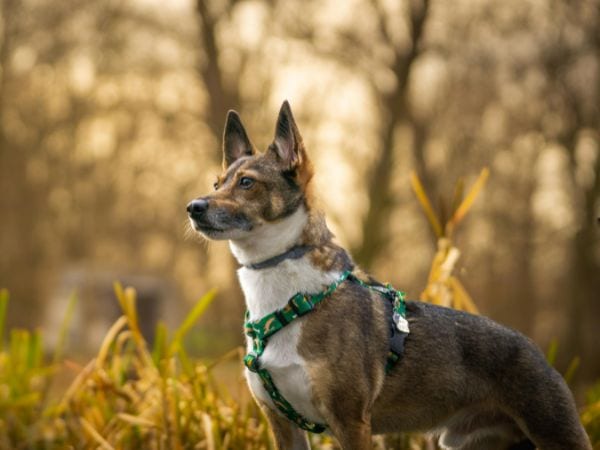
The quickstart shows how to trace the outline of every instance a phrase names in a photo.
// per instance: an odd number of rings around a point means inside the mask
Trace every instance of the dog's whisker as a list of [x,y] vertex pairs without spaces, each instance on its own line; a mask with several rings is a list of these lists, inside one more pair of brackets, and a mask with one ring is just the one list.
[[185,241],[194,241],[200,243],[204,248],[206,252],[210,245],[210,241],[204,237],[194,229],[189,220],[186,219],[183,225],[183,237]]
[[183,225],[183,234],[184,240],[188,240],[195,239],[197,234],[193,229],[188,219],[186,219],[184,223],[183,221],[182,227]]

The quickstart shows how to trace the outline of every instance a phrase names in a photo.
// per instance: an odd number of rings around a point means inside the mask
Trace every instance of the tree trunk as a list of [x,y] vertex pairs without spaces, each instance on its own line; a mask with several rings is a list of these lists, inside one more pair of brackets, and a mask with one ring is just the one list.
[[[381,132],[381,150],[370,177],[367,191],[370,204],[362,225],[362,243],[351,251],[358,263],[369,269],[380,254],[389,238],[389,218],[394,204],[391,186],[395,145],[395,131],[402,122],[412,127],[415,138],[413,151],[417,151],[421,160],[424,136],[419,135],[414,122],[408,110],[407,99],[410,71],[421,50],[421,44],[425,22],[429,8],[429,0],[424,0],[419,7],[411,7],[411,45],[405,53],[396,53],[394,63],[391,67],[396,77],[396,87],[390,94],[383,97],[381,104],[382,127]],[[385,22],[381,16],[380,23]]]
[[217,141],[220,141],[223,132],[226,115],[228,110],[239,108],[240,104],[240,98],[238,88],[226,87],[222,71],[219,65],[219,49],[217,41],[216,28],[216,22],[209,12],[206,4],[206,0],[197,0],[197,11],[200,25],[201,41],[201,47],[204,51],[204,60],[200,65],[198,69],[201,78],[205,85],[208,96],[208,107],[207,116],[205,119]]
[[600,157],[596,159],[594,184],[584,195],[584,207],[582,224],[573,241],[571,269],[571,288],[568,296],[565,300],[569,306],[566,311],[568,315],[565,343],[567,348],[565,352],[569,358],[580,356],[582,363],[579,371],[583,382],[592,382],[600,371],[600,360],[597,356],[598,338],[597,332],[600,313],[600,266],[597,255],[597,251],[600,240],[600,225],[595,210],[595,204],[600,197]]
[[0,226],[0,288],[5,287],[9,289],[12,297],[10,318],[17,321],[19,325],[32,326],[30,309],[35,309],[39,301],[39,294],[41,255],[35,231],[37,214],[36,209],[39,202],[35,188],[28,183],[26,170],[30,149],[23,148],[12,140],[10,132],[6,129],[5,118],[10,105],[10,98],[8,94],[12,82],[9,68],[16,30],[15,19],[18,15],[17,10],[19,3],[13,0],[5,0],[1,2],[3,26],[0,47],[0,66],[2,70],[0,82],[0,208],[2,219]]

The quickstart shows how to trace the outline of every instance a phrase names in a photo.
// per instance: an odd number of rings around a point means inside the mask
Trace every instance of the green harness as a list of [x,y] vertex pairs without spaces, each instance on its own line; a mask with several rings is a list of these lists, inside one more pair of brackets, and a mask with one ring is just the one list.
[[387,374],[400,359],[402,355],[404,339],[409,332],[406,316],[406,306],[403,292],[395,290],[391,285],[374,285],[368,284],[357,278],[350,271],[346,271],[323,291],[316,294],[306,294],[298,293],[293,296],[284,307],[273,312],[256,321],[248,321],[249,313],[246,311],[245,334],[252,339],[252,350],[244,357],[244,364],[251,371],[258,374],[265,389],[280,412],[302,429],[315,433],[320,433],[326,430],[326,425],[315,423],[310,421],[298,413],[277,389],[269,372],[260,366],[260,357],[264,352],[269,338],[294,320],[309,313],[320,303],[329,296],[346,280],[354,282],[366,288],[376,291],[392,302],[393,312],[392,320],[394,325],[391,330],[391,347],[388,353],[385,370]]

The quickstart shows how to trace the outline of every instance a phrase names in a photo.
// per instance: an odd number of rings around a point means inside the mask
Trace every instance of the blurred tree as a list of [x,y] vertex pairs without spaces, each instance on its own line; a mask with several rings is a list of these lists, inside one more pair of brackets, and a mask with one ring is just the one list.
[[589,382],[600,372],[600,360],[597,353],[597,321],[600,316],[600,232],[597,221],[600,214],[600,34],[600,1],[578,1],[569,5],[556,1],[550,3],[552,23],[556,31],[544,45],[541,61],[549,77],[547,99],[551,109],[560,110],[562,119],[559,126],[552,130],[544,129],[546,133],[556,138],[568,156],[566,173],[575,211],[575,225],[570,249],[569,288],[566,294],[569,306],[567,310],[568,321],[564,339],[568,344],[567,353],[580,355],[584,362],[582,369]]
[[361,223],[337,220],[343,230],[354,227],[347,235],[358,261],[394,277],[415,278],[412,288],[421,290],[428,261],[425,222],[418,215],[405,176],[412,165],[432,197],[447,196],[457,178],[489,165],[492,173],[485,192],[456,238],[464,253],[465,283],[482,311],[544,340],[559,334],[570,344],[565,358],[581,352],[583,371],[599,372],[594,353],[599,267],[597,218],[599,190],[599,87],[598,0],[572,2],[528,0],[435,2],[428,0],[353,0],[343,9],[337,1],[197,0],[191,4],[150,2],[91,2],[84,0],[25,2],[1,0],[0,67],[0,284],[9,287],[25,313],[36,299],[48,298],[49,281],[70,263],[92,272],[101,268],[154,273],[175,278],[189,299],[211,285],[227,290],[215,304],[213,315],[237,328],[242,305],[229,252],[217,244],[202,248],[182,239],[185,201],[206,191],[220,166],[220,141],[226,110],[240,109],[256,144],[271,138],[273,109],[289,94],[307,141],[322,142],[332,150],[313,152],[319,172],[342,184],[343,199],[332,189],[337,214],[351,209]]
[[[219,139],[223,132],[226,114],[229,109],[240,110],[240,90],[239,79],[234,83],[229,83],[220,65],[223,64],[221,54],[226,44],[220,45],[217,30],[219,20],[231,19],[232,9],[239,0],[232,0],[220,5],[221,10],[216,13],[212,11],[215,7],[206,0],[197,0],[197,12],[199,20],[200,36],[200,45],[202,57],[198,70],[205,87],[208,98],[206,120],[214,136]],[[241,59],[238,72],[242,73],[247,59],[245,55]]]
[[[372,89],[378,94],[382,128],[380,150],[375,160],[368,186],[369,207],[363,220],[362,233],[363,238],[360,247],[354,249],[353,253],[360,263],[369,268],[388,243],[390,234],[390,217],[395,205],[392,189],[392,179],[394,163],[394,154],[398,149],[396,133],[399,126],[408,126],[412,134],[412,152],[416,171],[423,184],[434,191],[432,176],[428,172],[424,156],[424,143],[428,129],[417,117],[412,110],[409,100],[409,86],[411,70],[423,48],[425,22],[429,11],[429,0],[411,0],[406,4],[407,13],[403,21],[408,31],[408,40],[403,42],[395,39],[392,30],[399,19],[385,9],[379,0],[371,0],[377,19],[379,39],[390,46],[392,58],[387,65],[395,79],[393,88],[387,92],[379,86],[375,79],[371,80]],[[369,51],[366,47],[365,54]]]
[[229,109],[234,109],[246,116],[264,109],[270,93],[274,71],[266,66],[273,63],[263,49],[269,36],[266,31],[272,18],[277,1],[259,1],[229,0],[223,1],[197,0],[196,5],[199,33],[199,44],[198,73],[207,97],[204,119],[208,125],[215,139],[215,159],[220,165],[221,157],[219,152],[226,114]]
[[[212,135],[212,144],[205,154],[205,160],[197,166],[205,172],[209,167],[213,174],[219,173],[222,159],[221,144],[227,110],[234,109],[241,113],[248,128],[252,130],[254,144],[263,140],[264,126],[257,134],[253,115],[259,116],[267,103],[274,71],[263,68],[271,63],[263,51],[266,35],[264,31],[273,12],[274,2],[254,2],[238,0],[217,1],[197,0],[195,5],[199,32],[198,58],[197,71],[206,95],[206,104],[203,117]],[[231,330],[240,328],[238,322],[231,318],[242,316],[244,307],[235,271],[236,263],[230,252],[221,245],[205,246],[207,261],[205,272],[210,279],[218,281],[220,301],[215,302],[214,313],[219,319],[218,327],[222,330],[224,325],[229,325]],[[195,196],[205,193],[210,186],[192,181],[189,185],[189,190]]]
[[[370,172],[367,177],[367,196],[369,204],[361,226],[361,238],[351,251],[358,263],[369,268],[381,254],[390,238],[390,216],[396,205],[392,190],[395,156],[398,146],[397,132],[400,127],[407,127],[412,135],[412,152],[418,176],[429,189],[433,181],[427,169],[423,151],[428,128],[414,113],[409,97],[411,71],[424,47],[425,26],[430,7],[430,0],[409,0],[392,6],[380,0],[367,0],[354,5],[354,10],[360,13],[336,25],[326,25],[334,30],[334,36],[327,35],[316,20],[310,21],[311,15],[294,11],[287,13],[286,31],[297,38],[310,41],[316,52],[362,74],[371,92],[377,106],[379,140]],[[318,2],[308,7],[302,2],[303,9],[309,11],[318,9]],[[358,16],[362,17],[360,23],[355,20]]]
[[3,0],[1,4],[2,30],[0,53],[1,80],[0,85],[0,192],[0,208],[2,215],[0,230],[0,284],[10,288],[23,302],[16,303],[17,316],[22,317],[37,305],[45,249],[40,236],[41,219],[47,211],[47,194],[35,180],[31,164],[49,124],[45,124],[43,129],[34,128],[33,123],[40,119],[40,113],[20,103],[22,98],[26,96],[29,78],[27,71],[33,57],[29,43],[32,28],[27,16],[29,8],[20,1]]
[[[390,217],[407,209],[398,203],[399,193],[392,183],[401,130],[409,135],[414,167],[430,193],[444,194],[451,180],[471,166],[492,165],[489,201],[481,208],[489,240],[477,247],[469,265],[473,275],[466,282],[478,285],[475,297],[483,303],[483,310],[527,333],[538,332],[540,308],[557,308],[553,316],[567,314],[572,323],[564,332],[572,342],[566,355],[583,351],[591,362],[593,324],[577,325],[589,321],[598,306],[598,232],[595,220],[598,213],[598,46],[598,1],[582,0],[570,5],[560,2],[514,1],[501,3],[490,0],[479,4],[409,1],[394,3],[362,0],[353,3],[353,17],[342,15],[322,18],[317,3],[302,2],[302,11],[288,6],[279,15],[289,36],[310,44],[314,53],[362,75],[378,107],[379,141],[365,190],[369,205],[362,224],[362,238],[357,241],[353,252],[359,262],[369,267],[387,256],[386,244],[396,228]],[[541,181],[552,169],[544,166],[548,149],[558,144],[569,154],[565,185],[557,186],[567,196],[562,208],[576,216],[577,232],[568,240],[566,229],[550,243],[539,240],[554,228],[539,212],[542,198],[551,198]],[[424,61],[442,77],[433,108],[424,114],[421,99],[431,96]],[[560,282],[546,273],[550,263],[569,273]],[[554,261],[569,246],[572,263]],[[575,300],[566,304],[559,299],[574,294]],[[473,239],[473,230],[466,229],[465,240]],[[547,294],[549,285],[551,301],[539,297]],[[588,367],[597,373],[599,369],[592,362]],[[568,278],[571,289],[563,289]],[[553,250],[554,257],[542,257]],[[560,335],[560,330],[547,330]]]
[[[0,231],[0,284],[10,287],[27,300],[36,298],[36,290],[35,275],[40,262],[36,252],[39,247],[35,234],[31,233],[33,220],[39,200],[31,185],[27,183],[26,168],[27,157],[19,139],[11,129],[9,121],[17,119],[10,108],[14,106],[14,101],[9,94],[19,88],[18,79],[11,67],[11,61],[18,42],[23,36],[19,26],[24,20],[21,1],[3,0],[1,4],[2,28],[0,47],[0,167],[0,209],[2,216]],[[24,214],[16,214],[22,209]]]
[[[177,169],[192,153],[187,154],[199,132],[186,133],[185,126],[197,128],[197,106],[188,106],[195,97],[193,89],[183,85],[185,66],[174,68],[163,48],[172,57],[170,46],[180,47],[185,54],[185,42],[191,42],[189,28],[164,26],[170,20],[129,6],[73,0],[57,3],[51,2],[24,3],[7,0],[2,2],[2,41],[0,45],[1,82],[0,87],[0,174],[2,211],[5,218],[0,224],[0,283],[13,292],[17,320],[29,325],[39,324],[43,317],[32,314],[50,294],[48,290],[62,265],[90,261],[100,256],[103,266],[131,267],[138,271],[155,269],[172,270],[177,241],[170,238],[186,216],[181,214],[184,195],[178,194],[179,186],[159,192],[164,197],[159,201],[155,188],[174,175],[154,170],[160,165]],[[149,242],[165,242],[160,258],[138,264],[137,260],[150,252]],[[167,142],[179,151],[167,154],[159,149]],[[167,123],[179,131],[180,136],[167,129]],[[154,207],[148,208],[148,197],[153,197]],[[194,177],[179,170],[181,178]]]

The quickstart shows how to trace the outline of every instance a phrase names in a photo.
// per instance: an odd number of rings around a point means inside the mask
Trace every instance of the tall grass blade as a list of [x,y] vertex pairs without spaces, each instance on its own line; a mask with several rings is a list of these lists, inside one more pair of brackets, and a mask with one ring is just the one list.
[[482,169],[482,170],[478,178],[458,208],[457,208],[452,217],[449,221],[448,224],[451,228],[455,227],[464,217],[472,206],[475,200],[485,185],[489,176],[489,169],[486,167]]
[[214,299],[216,294],[216,290],[212,289],[199,300],[188,314],[179,328],[175,331],[173,340],[170,346],[169,353],[174,354],[178,349],[182,347],[182,341],[185,336],[203,314]]
[[185,374],[190,377],[193,377],[194,373],[194,365],[192,361],[185,350],[184,346],[181,343],[177,345],[175,352],[177,353],[178,359]]
[[64,354],[64,351],[69,330],[69,327],[72,321],[73,316],[77,302],[77,295],[74,290],[70,295],[65,314],[59,330],[59,334],[57,343],[54,352],[52,360],[54,364],[57,364],[61,359]]
[[548,347],[546,354],[546,359],[549,365],[554,366],[555,363],[558,350],[558,343],[557,339],[552,339]]
[[570,384],[580,364],[580,357],[576,356],[571,361],[564,375],[565,383]]
[[43,353],[40,330],[36,330],[30,334],[30,340],[27,346],[26,351],[27,356],[26,367],[29,371],[40,368],[42,364],[43,360]]
[[108,332],[104,338],[97,356],[95,362],[95,363],[98,368],[103,366],[108,357],[111,346],[115,340],[117,336],[121,331],[127,324],[127,319],[125,316],[121,316],[111,327]]
[[85,419],[86,418],[81,417],[80,420],[81,425],[86,432],[94,439],[101,449],[106,450],[115,450],[113,446],[111,446],[93,426],[90,422]]
[[9,297],[8,289],[1,288],[0,291],[0,353],[4,348],[4,342],[5,338],[4,333],[6,321],[6,316]]
[[460,205],[463,199],[464,193],[464,178],[460,177],[456,183],[451,205],[450,212],[450,216],[453,216]]
[[155,328],[154,341],[152,351],[152,358],[156,367],[159,367],[162,360],[168,357],[168,331],[166,326],[163,322],[159,322]]
[[125,312],[127,316],[129,324],[128,323],[129,327],[135,335],[143,340],[141,330],[139,326],[139,323],[136,305],[137,301],[137,298],[135,289],[131,287],[127,287],[124,292],[125,296],[125,300],[126,308]]
[[120,306],[121,310],[125,312],[127,308],[125,297],[124,290],[121,283],[117,281],[116,280],[113,284],[114,291]]
[[420,180],[414,171],[411,171],[410,177],[411,185],[416,196],[435,234],[438,238],[443,236],[443,230],[439,220],[434,211],[427,195]]

